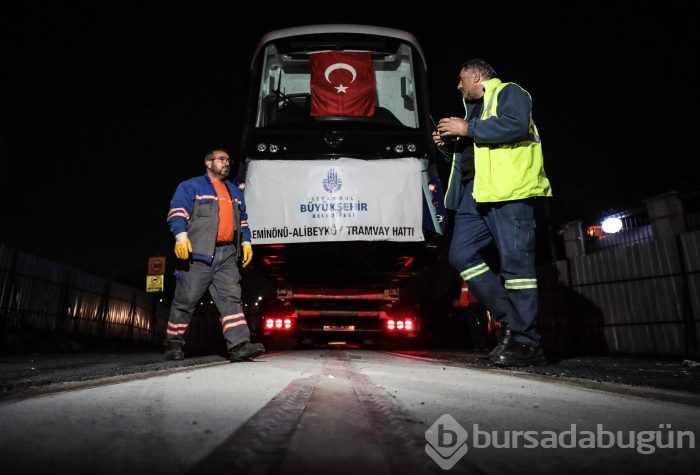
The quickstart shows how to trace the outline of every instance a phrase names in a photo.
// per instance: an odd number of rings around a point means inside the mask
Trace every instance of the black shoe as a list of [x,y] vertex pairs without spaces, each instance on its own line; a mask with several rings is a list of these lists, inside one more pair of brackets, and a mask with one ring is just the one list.
[[495,364],[501,366],[539,366],[546,365],[547,361],[544,355],[541,345],[536,342],[527,342],[527,343],[511,340],[504,350],[499,354],[491,358],[490,361]]
[[511,338],[511,334],[509,329],[506,329],[505,333],[497,345],[488,354],[488,358],[492,360],[502,353],[510,342]]
[[184,360],[184,353],[182,350],[182,345],[174,343],[170,343],[165,351],[165,360]]
[[229,355],[230,362],[238,362],[247,361],[264,353],[265,349],[263,345],[259,343],[244,342],[234,347],[230,350]]

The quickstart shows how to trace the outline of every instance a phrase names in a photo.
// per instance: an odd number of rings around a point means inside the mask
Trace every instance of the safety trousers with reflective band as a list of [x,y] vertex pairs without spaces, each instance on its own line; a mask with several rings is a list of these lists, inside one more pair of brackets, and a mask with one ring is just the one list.
[[184,336],[189,326],[189,323],[178,323],[168,322],[166,332],[167,335],[175,337],[178,336]]
[[477,276],[489,271],[491,269],[484,262],[478,265],[465,270],[459,273],[463,280],[467,281]]
[[524,278],[522,279],[513,279],[505,280],[504,287],[508,290],[513,290],[536,289],[537,287],[537,279],[534,278],[530,279]]
[[[533,207],[529,201],[488,204],[477,204],[472,196],[473,182],[468,182],[465,187],[455,219],[455,225],[449,253],[449,263],[469,285],[469,289],[476,299],[492,312],[496,320],[509,326],[514,337],[519,340],[539,340],[535,322],[538,309],[538,296],[535,261],[535,228]],[[500,277],[491,270],[479,251],[492,243],[496,244],[500,263]]]
[[[537,278],[523,278],[521,279],[509,279],[504,281],[504,285],[505,289],[510,290],[537,289]],[[460,275],[465,282],[473,278],[490,271],[490,269],[485,262],[465,270],[460,273]]]
[[229,350],[239,344],[250,340],[250,332],[242,308],[241,298],[240,275],[236,261],[236,245],[216,246],[213,259],[211,264],[199,261],[190,261],[188,270],[176,271],[176,287],[165,337],[165,344],[174,343],[185,345],[185,335],[194,311],[207,289],[221,315],[220,319],[226,344]]
[[221,318],[222,327],[224,334],[229,330],[242,325],[246,325],[247,323],[245,318],[244,313],[241,312],[236,314],[226,316]]

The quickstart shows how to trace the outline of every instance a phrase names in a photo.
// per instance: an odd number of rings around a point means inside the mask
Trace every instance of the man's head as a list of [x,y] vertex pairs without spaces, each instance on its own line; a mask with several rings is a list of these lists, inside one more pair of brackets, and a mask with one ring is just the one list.
[[459,75],[460,79],[457,87],[462,94],[463,98],[468,101],[481,99],[484,94],[484,88],[481,82],[498,76],[497,73],[488,63],[481,59],[475,58],[468,61],[462,64]]
[[230,158],[228,153],[222,149],[215,149],[205,154],[205,164],[208,174],[211,179],[215,179],[222,182],[230,173]]

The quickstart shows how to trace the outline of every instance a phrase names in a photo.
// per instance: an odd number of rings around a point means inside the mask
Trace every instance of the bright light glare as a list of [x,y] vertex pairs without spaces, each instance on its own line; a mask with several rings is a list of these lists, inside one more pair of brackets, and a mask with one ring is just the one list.
[[616,217],[611,217],[604,220],[601,225],[604,232],[610,234],[616,233],[621,230],[623,225],[621,219]]

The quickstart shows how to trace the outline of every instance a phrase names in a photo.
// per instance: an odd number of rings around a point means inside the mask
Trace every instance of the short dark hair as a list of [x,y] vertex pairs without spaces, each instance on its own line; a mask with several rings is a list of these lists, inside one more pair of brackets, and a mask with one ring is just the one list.
[[226,149],[222,148],[215,148],[208,151],[205,156],[205,162],[209,161],[214,159],[215,152],[219,151],[224,152],[228,155],[230,155]]
[[479,71],[481,75],[485,77],[486,79],[490,79],[498,76],[498,75],[494,68],[488,63],[482,59],[478,58],[473,58],[463,63],[461,69],[470,70],[474,70],[475,69]]

